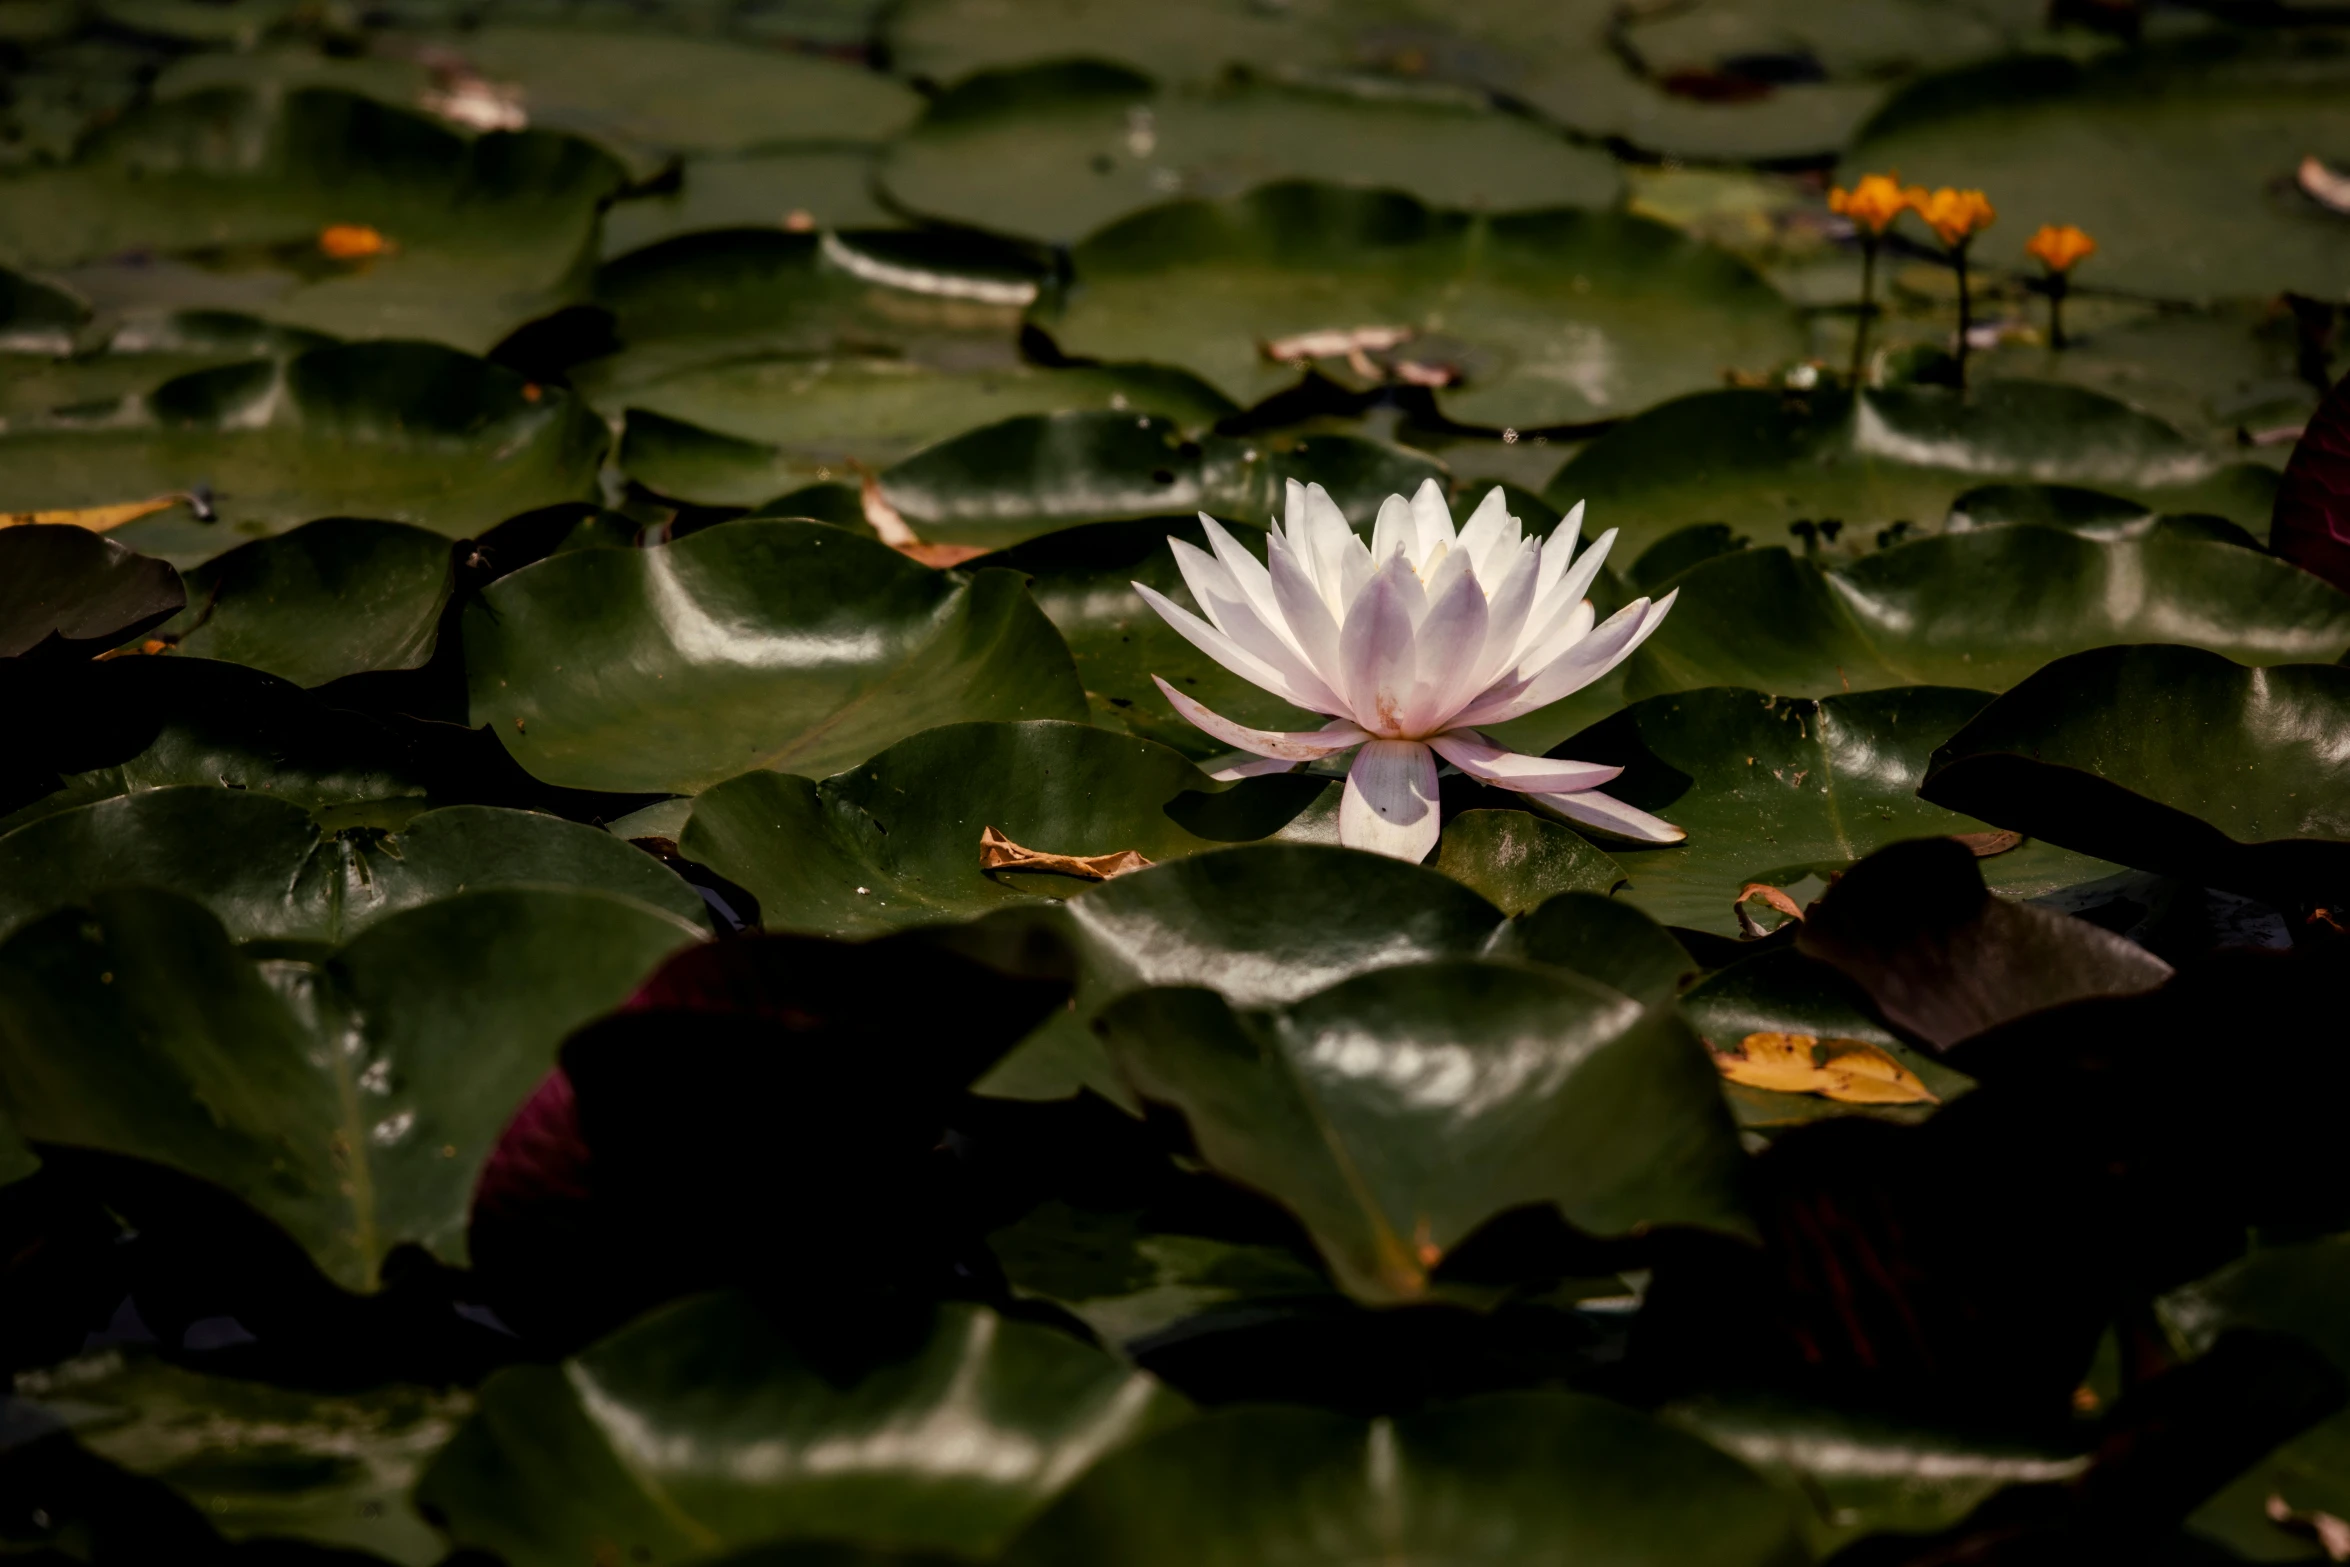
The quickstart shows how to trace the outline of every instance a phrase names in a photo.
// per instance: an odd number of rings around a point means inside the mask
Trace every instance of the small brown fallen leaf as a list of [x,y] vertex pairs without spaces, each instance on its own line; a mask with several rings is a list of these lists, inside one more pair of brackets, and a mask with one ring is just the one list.
[[1734,910],[1744,936],[1750,940],[1768,934],[1747,910],[1749,900],[1757,900],[1799,922],[1804,918],[1803,911],[1786,892],[1772,885],[1751,881],[1743,886],[1734,902]]
[[159,638],[148,638],[135,645],[126,645],[108,650],[97,655],[97,662],[132,656],[155,656],[168,654],[174,651],[175,644]]
[[2272,1492],[2266,1501],[2265,1510],[2269,1518],[2282,1527],[2314,1538],[2329,1561],[2350,1563],[2350,1523],[2337,1516],[2318,1510],[2294,1510],[2281,1494]]
[[2302,423],[2267,427],[2257,430],[2239,427],[2238,438],[2240,444],[2256,447],[2265,447],[2296,444],[2307,432],[2307,423]]
[[93,532],[102,532],[188,502],[186,494],[176,493],[137,501],[91,507],[0,513],[0,528],[30,525],[63,525],[78,526]]
[[1439,388],[1452,386],[1462,379],[1460,371],[1452,365],[1399,359],[1392,364],[1393,378],[1406,385]]
[[2296,170],[2296,183],[2304,193],[2334,212],[2350,215],[2350,176],[2334,170],[2316,156],[2304,156]]
[[896,547],[900,553],[921,564],[939,569],[949,568],[988,553],[987,548],[968,544],[915,542]]
[[1732,1082],[1777,1092],[1808,1093],[1845,1103],[1897,1104],[1940,1101],[1922,1082],[1882,1049],[1859,1041],[1773,1032],[1747,1034],[1737,1052],[1711,1052],[1718,1071]]
[[1989,858],[2012,850],[2024,842],[2022,833],[2006,830],[1993,830],[1984,832],[1955,834],[1949,835],[1967,848],[1977,858]]
[[1015,843],[992,826],[986,826],[980,841],[980,858],[982,871],[1015,870],[1060,873],[1088,880],[1103,881],[1149,866],[1152,862],[1136,850],[1129,849],[1097,856],[1074,856],[1037,851]]
[[335,260],[358,260],[391,253],[398,247],[373,226],[361,224],[330,224],[321,229],[317,239],[318,248],[323,255]]
[[1414,335],[1412,328],[1401,326],[1363,326],[1350,329],[1327,329],[1305,332],[1260,343],[1264,357],[1279,362],[1302,362],[1315,359],[1344,357],[1353,361],[1370,352],[1384,351],[1401,345]]

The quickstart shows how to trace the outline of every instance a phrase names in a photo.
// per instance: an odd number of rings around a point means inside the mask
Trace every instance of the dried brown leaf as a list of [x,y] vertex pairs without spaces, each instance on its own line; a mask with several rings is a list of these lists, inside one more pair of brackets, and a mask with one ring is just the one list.
[[992,826],[986,826],[980,841],[980,858],[982,871],[1013,870],[1057,873],[1100,882],[1149,866],[1152,862],[1136,850],[1129,849],[1096,856],[1074,856],[1034,850],[1015,843]]
[[1734,902],[1734,910],[1744,936],[1750,940],[1768,934],[1746,908],[1749,901],[1759,901],[1798,922],[1804,919],[1804,912],[1787,893],[1775,886],[1752,881],[1743,886]]
[[103,532],[184,503],[187,496],[175,493],[137,501],[91,507],[0,513],[0,528],[30,525],[61,525],[78,526],[93,532]]
[[1744,1085],[1777,1092],[1814,1094],[1837,1102],[1874,1104],[1939,1103],[1918,1078],[1881,1048],[1859,1041],[1774,1032],[1757,1032],[1744,1037],[1737,1052],[1711,1052],[1717,1068],[1725,1078]]
[[1264,357],[1277,362],[1298,363],[1324,358],[1346,358],[1366,365],[1361,356],[1398,347],[1415,335],[1409,326],[1363,326],[1350,329],[1326,329],[1304,332],[1260,344]]
[[1964,846],[1977,858],[1986,858],[2005,853],[2019,846],[2023,841],[2022,833],[2005,830],[1992,830],[1983,832],[1954,834],[1948,835]]

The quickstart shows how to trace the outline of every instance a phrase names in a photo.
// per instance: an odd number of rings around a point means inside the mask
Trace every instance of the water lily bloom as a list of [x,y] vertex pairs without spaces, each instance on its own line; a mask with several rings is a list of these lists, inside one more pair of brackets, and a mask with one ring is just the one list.
[[1586,594],[1616,537],[1612,529],[1579,555],[1580,503],[1547,540],[1528,538],[1496,486],[1456,532],[1441,491],[1431,479],[1410,499],[1392,494],[1381,506],[1367,547],[1321,485],[1287,486],[1286,524],[1274,522],[1263,563],[1202,513],[1212,555],[1175,538],[1169,544],[1205,620],[1139,582],[1135,589],[1168,624],[1226,669],[1297,706],[1332,717],[1320,730],[1282,732],[1251,728],[1222,717],[1154,675],[1176,712],[1197,728],[1272,765],[1244,765],[1230,775],[1279,770],[1359,747],[1346,780],[1339,822],[1341,843],[1417,862],[1438,842],[1437,758],[1488,784],[1518,792],[1564,817],[1621,837],[1652,843],[1680,842],[1682,830],[1598,792],[1620,768],[1513,753],[1479,732],[1557,701],[1604,675],[1656,630],[1678,595],[1636,600],[1599,625]]
[[1923,187],[1911,187],[1906,194],[1910,203],[1947,247],[1959,246],[1996,220],[1996,211],[1982,190],[1942,187],[1929,192]]
[[2077,226],[2044,224],[2027,240],[2026,253],[2039,260],[2053,273],[2067,273],[2081,260],[2094,253],[2097,247],[2093,238]]
[[1897,174],[1870,174],[1860,177],[1853,189],[1834,188],[1828,193],[1831,211],[1848,218],[1872,236],[1882,235],[1893,222],[1912,205],[1911,193],[1899,186]]

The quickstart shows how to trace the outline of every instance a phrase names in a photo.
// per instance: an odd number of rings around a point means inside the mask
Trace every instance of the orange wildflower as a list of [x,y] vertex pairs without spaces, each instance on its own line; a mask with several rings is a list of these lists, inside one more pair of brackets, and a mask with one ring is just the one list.
[[1957,246],[1994,222],[1997,213],[1981,190],[1941,187],[1929,193],[1922,187],[1910,187],[1905,194],[1909,203],[1934,230],[1946,246]]
[[1910,196],[1899,186],[1897,173],[1863,175],[1852,189],[1832,188],[1828,198],[1831,211],[1851,219],[1874,235],[1881,235],[1911,204]]
[[333,260],[356,260],[389,253],[397,247],[374,227],[360,224],[332,224],[323,228],[318,235],[318,247],[322,254]]
[[2078,226],[2042,225],[2025,245],[2026,252],[2057,274],[2068,273],[2074,265],[2097,250],[2096,242]]

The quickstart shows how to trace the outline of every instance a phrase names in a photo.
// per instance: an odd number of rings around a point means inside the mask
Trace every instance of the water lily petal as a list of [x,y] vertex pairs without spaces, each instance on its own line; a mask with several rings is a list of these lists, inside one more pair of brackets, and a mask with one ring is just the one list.
[[1339,713],[1344,707],[1326,692],[1327,703],[1312,699],[1282,672],[1251,653],[1220,630],[1148,586],[1138,582],[1131,584],[1144,600],[1172,629],[1232,673],[1296,705],[1318,711]]
[[1538,541],[1520,540],[1514,557],[1496,586],[1481,568],[1480,577],[1487,581],[1490,592],[1486,641],[1476,658],[1467,689],[1471,697],[1481,694],[1511,667],[1524,624],[1533,604],[1543,549]]
[[1684,841],[1686,834],[1682,829],[1593,789],[1571,792],[1528,794],[1527,799],[1578,824],[1631,840],[1654,844],[1669,844]]
[[1375,519],[1369,550],[1375,566],[1382,566],[1399,551],[1416,566],[1420,556],[1417,522],[1410,503],[1403,496],[1391,494],[1383,501]]
[[1211,558],[1183,540],[1170,538],[1169,547],[1187,584],[1213,624],[1243,650],[1282,676],[1288,689],[1304,694],[1299,704],[1320,711],[1339,711],[1339,696],[1315,670],[1286,634],[1277,608],[1268,603],[1270,622],[1252,603],[1226,563]]
[[1430,584],[1431,605],[1415,631],[1415,679],[1400,715],[1402,734],[1419,736],[1441,727],[1474,691],[1475,666],[1486,640],[1489,609],[1484,591],[1467,565],[1466,553],[1455,552],[1437,570],[1442,586]]
[[1604,675],[1640,645],[1661,623],[1677,598],[1677,590],[1658,601],[1638,600],[1617,613],[1563,655],[1515,685],[1498,684],[1463,711],[1455,722],[1463,728],[1505,722],[1561,699]]
[[[1312,558],[1313,576],[1334,618],[1343,620],[1347,606],[1369,576],[1372,564],[1368,549],[1350,527],[1344,515],[1319,483],[1305,486],[1305,542]],[[1293,530],[1292,544],[1299,542]]]
[[1276,631],[1285,632],[1286,628],[1272,591],[1268,567],[1237,542],[1221,524],[1202,511],[1199,518],[1216,560],[1223,566],[1240,592],[1261,619]]
[[1309,666],[1335,693],[1342,690],[1339,622],[1310,577],[1305,551],[1276,533],[1268,543],[1269,576],[1275,602],[1288,633]]
[[1502,788],[1531,794],[1592,790],[1613,780],[1623,771],[1620,767],[1527,755],[1509,751],[1472,730],[1455,730],[1431,737],[1427,744],[1439,755],[1470,776]]
[[1436,845],[1439,835],[1436,764],[1429,747],[1416,741],[1374,740],[1364,745],[1349,770],[1340,807],[1339,834],[1341,844],[1417,863]]
[[1212,780],[1229,782],[1254,777],[1289,773],[1302,764],[1273,757],[1258,756],[1242,762],[1235,762],[1216,768],[1202,768]]
[[1316,731],[1274,731],[1251,728],[1221,716],[1154,674],[1153,679],[1180,717],[1205,733],[1252,754],[1295,762],[1314,760],[1346,749],[1370,738],[1359,727],[1340,719]]
[[1410,504],[1417,531],[1420,559],[1424,560],[1440,544],[1450,549],[1457,539],[1444,491],[1433,478],[1427,478],[1412,497]]
[[1468,554],[1479,577],[1490,589],[1499,579],[1498,570],[1509,564],[1516,540],[1509,537],[1510,525],[1517,520],[1510,514],[1503,490],[1497,485],[1490,489],[1459,531],[1457,547]]
[[1520,637],[1519,655],[1537,662],[1550,654],[1537,654],[1534,650],[1555,641],[1554,632],[1587,596],[1619,533],[1612,529],[1602,534],[1546,591],[1538,589],[1535,606]]
[[1342,626],[1340,649],[1340,691],[1354,720],[1377,735],[1399,735],[1402,709],[1416,671],[1414,623],[1423,592],[1407,558],[1397,555],[1377,571],[1352,606]]
[[1544,541],[1544,572],[1537,589],[1537,604],[1549,601],[1550,592],[1575,560],[1575,547],[1580,536],[1585,504],[1578,501]]

